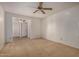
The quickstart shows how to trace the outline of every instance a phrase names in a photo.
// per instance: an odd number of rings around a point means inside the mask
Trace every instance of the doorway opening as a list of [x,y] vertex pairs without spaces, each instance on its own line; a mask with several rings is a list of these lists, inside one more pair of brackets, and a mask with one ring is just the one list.
[[31,36],[31,21],[21,18],[16,17],[12,17],[12,34],[13,40],[14,40],[18,39],[16,40],[20,39],[24,39],[32,37]]

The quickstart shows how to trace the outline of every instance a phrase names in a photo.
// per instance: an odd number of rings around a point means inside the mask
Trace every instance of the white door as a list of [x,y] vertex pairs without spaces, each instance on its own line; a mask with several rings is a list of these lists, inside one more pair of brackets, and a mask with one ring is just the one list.
[[12,32],[14,38],[15,37],[19,37],[20,35],[20,28],[19,30],[20,26],[18,19],[16,17],[12,17],[12,28],[13,34]]
[[23,37],[27,36],[28,30],[28,28],[27,23],[23,22],[25,23],[22,23],[22,35]]

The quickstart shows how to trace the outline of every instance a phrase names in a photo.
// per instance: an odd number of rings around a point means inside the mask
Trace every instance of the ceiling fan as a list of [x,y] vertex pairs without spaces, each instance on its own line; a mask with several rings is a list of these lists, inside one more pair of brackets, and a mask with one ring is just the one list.
[[37,13],[35,12],[40,11],[44,14],[45,14],[45,11],[43,10],[52,10],[52,8],[43,8],[43,2],[39,2],[39,7],[38,5],[37,10],[36,10],[32,13]]

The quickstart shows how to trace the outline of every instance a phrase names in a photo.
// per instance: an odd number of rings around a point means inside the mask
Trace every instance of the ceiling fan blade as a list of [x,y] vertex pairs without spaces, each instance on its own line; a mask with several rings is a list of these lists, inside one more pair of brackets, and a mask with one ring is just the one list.
[[44,10],[52,10],[52,8],[41,8]]
[[40,10],[37,10],[32,13],[35,13]]
[[40,11],[44,14],[46,13],[42,10]]
[[43,3],[44,2],[39,2],[39,6],[37,7],[42,7]]

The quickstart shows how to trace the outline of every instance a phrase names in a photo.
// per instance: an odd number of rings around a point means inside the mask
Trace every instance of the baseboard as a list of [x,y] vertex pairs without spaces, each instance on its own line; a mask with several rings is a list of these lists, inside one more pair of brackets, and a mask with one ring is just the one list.
[[36,37],[38,38],[29,38],[32,39],[43,39],[40,37]]
[[[19,36],[15,36],[12,38],[19,38],[21,37]],[[26,38],[28,36],[22,36],[21,38]]]

